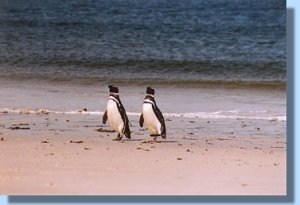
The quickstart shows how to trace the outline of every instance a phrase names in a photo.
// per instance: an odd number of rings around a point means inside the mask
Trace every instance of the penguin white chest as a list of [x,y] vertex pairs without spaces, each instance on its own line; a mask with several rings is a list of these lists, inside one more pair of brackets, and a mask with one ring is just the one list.
[[151,134],[161,134],[161,124],[157,118],[152,107],[152,104],[148,103],[144,103],[143,106],[143,115],[144,121],[148,128]]
[[117,102],[116,102],[113,100],[109,99],[107,102],[107,115],[108,121],[112,128],[117,131],[117,132],[122,133],[123,127],[124,127],[124,123],[122,119],[121,115],[118,109]]

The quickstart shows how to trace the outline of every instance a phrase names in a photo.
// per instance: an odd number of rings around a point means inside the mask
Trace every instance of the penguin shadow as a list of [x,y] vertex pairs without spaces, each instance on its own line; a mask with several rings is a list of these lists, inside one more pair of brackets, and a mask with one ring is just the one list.
[[129,141],[127,142],[133,141],[131,142],[139,141],[143,141],[145,139],[122,139],[125,141]]
[[142,144],[143,143],[147,143],[145,144],[149,143],[151,144],[158,143],[177,143],[177,141],[175,140],[143,140]]
[[177,141],[175,140],[162,140],[158,142],[162,143],[177,143]]

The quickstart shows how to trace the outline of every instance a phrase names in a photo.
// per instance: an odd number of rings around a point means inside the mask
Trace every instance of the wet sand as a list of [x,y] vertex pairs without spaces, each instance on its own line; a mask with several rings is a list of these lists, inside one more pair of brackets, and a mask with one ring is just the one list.
[[[233,120],[189,118],[166,118],[168,138],[157,142],[152,142],[147,131],[138,127],[138,116],[131,116],[132,129],[132,140],[125,139],[119,142],[111,141],[117,134],[105,131],[110,129],[109,125],[100,125],[101,116],[95,115],[33,114],[1,114],[0,123],[0,148],[2,153],[0,157],[0,193],[4,195],[34,194],[49,195],[71,195],[75,194],[88,195],[286,195],[286,136],[278,136],[278,130],[285,129],[285,123],[276,121],[255,121],[239,119]],[[274,136],[270,135],[272,126],[274,130]]]

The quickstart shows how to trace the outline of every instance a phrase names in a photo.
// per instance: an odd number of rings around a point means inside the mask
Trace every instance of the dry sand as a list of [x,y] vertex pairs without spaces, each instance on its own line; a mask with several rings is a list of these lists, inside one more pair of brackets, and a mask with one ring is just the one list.
[[[168,138],[157,143],[147,141],[151,139],[146,131],[137,127],[137,116],[132,122],[132,139],[118,142],[112,141],[117,133],[99,132],[101,116],[81,115],[37,115],[1,114],[0,129],[0,147],[1,151],[0,160],[0,191],[1,195],[40,194],[71,195],[75,194],[88,195],[286,195],[286,136],[276,137],[252,134],[248,136],[238,136],[236,129],[248,129],[259,133],[263,132],[264,127],[251,127],[251,123],[240,120],[235,123],[237,128],[232,128],[233,132],[221,132],[211,135],[204,135],[201,131],[207,127],[218,130],[222,129],[217,121],[196,119],[195,120],[176,118],[168,119],[167,124],[170,128]],[[192,131],[181,129],[186,126],[203,126]],[[109,129],[109,125],[102,128]],[[18,127],[24,129],[12,129]]]

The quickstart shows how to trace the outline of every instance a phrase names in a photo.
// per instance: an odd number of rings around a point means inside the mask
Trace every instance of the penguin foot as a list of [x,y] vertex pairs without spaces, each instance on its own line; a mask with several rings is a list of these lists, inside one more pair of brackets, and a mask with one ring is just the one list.
[[157,142],[155,141],[157,141],[157,137],[162,136],[159,134],[150,134],[151,137],[153,137],[153,141]]
[[119,141],[123,138],[119,135],[116,137],[118,138],[114,138],[113,141]]
[[156,134],[150,134],[151,137],[157,137],[162,135]]

